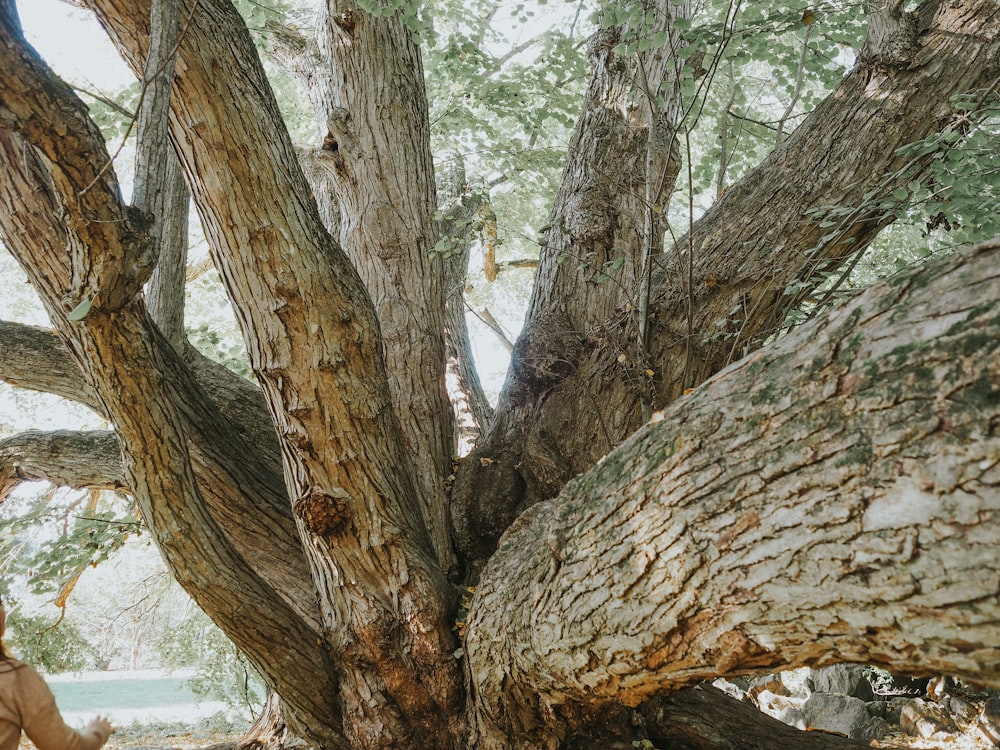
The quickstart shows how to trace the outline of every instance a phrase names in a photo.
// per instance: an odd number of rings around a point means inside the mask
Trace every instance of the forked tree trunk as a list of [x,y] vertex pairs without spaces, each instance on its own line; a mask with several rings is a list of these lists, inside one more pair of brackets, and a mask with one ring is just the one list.
[[[422,115],[417,55],[401,23],[328,4],[321,62],[354,79],[343,92],[326,91],[327,159],[338,177],[344,244],[380,258],[360,275],[325,229],[240,16],[226,0],[183,1],[170,131],[262,390],[233,381],[159,335],[138,292],[148,276],[146,221],[123,203],[102,142],[79,102],[46,71],[20,38],[10,0],[0,0],[0,223],[5,239],[41,294],[63,346],[22,327],[0,327],[52,371],[4,361],[0,375],[88,402],[113,422],[123,460],[102,478],[32,460],[58,436],[4,443],[21,467],[0,473],[3,488],[28,474],[84,483],[126,484],[134,494],[173,572],[283,696],[295,731],[321,747],[553,747],[611,702],[638,707],[658,693],[716,675],[837,659],[934,668],[1000,685],[996,600],[998,342],[996,251],[981,250],[886,286],[729,369],[669,408],[591,471],[594,463],[638,425],[652,398],[664,404],[753,346],[791,300],[781,295],[790,280],[810,281],[814,261],[843,259],[886,218],[865,204],[836,237],[825,238],[803,211],[828,203],[862,203],[864,192],[908,175],[894,147],[943,125],[948,95],[995,82],[1000,9],[985,0],[924,4],[920,38],[901,43],[888,16],[858,70],[764,165],[731,189],[682,245],[695,280],[691,320],[675,272],[660,272],[644,345],[637,345],[637,317],[621,287],[602,286],[586,264],[559,266],[558,255],[612,261],[608,244],[633,236],[648,217],[648,173],[671,174],[670,148],[649,149],[647,132],[601,105],[627,103],[628,71],[602,46],[574,162],[559,201],[531,317],[488,451],[473,455],[455,518],[464,552],[475,562],[488,558],[500,533],[508,532],[483,574],[462,652],[451,630],[457,598],[448,580],[440,456],[452,428],[447,402],[436,415],[443,369],[442,320],[414,329],[395,313],[442,315],[438,282],[395,285],[393,265],[434,275],[440,264],[424,265],[434,198],[421,121],[407,131],[412,147],[397,162],[413,165],[413,194],[383,184],[395,148],[360,91],[368,80],[385,80]],[[135,70],[146,62],[149,2],[89,0]],[[427,354],[427,366],[408,373],[393,344],[385,367],[379,328]],[[364,223],[398,199],[408,205],[406,221]],[[727,343],[692,339],[687,328],[716,330],[721,319]],[[377,71],[355,56],[384,49],[391,64]],[[629,244],[625,282],[636,281],[640,247]],[[522,506],[555,494],[574,473],[581,477],[507,527]],[[622,190],[606,191],[609,158],[621,169]],[[413,467],[413,447],[423,441],[434,466]],[[727,322],[736,301],[746,315]],[[407,414],[407,392],[420,407]]]
[[[646,403],[662,409],[684,392],[757,347],[778,329],[787,311],[799,304],[824,278],[818,271],[831,272],[866,247],[891,218],[891,191],[920,176],[930,157],[916,158],[896,152],[900,147],[944,129],[960,129],[968,113],[955,107],[955,95],[983,96],[997,81],[996,40],[1000,32],[1000,6],[991,0],[970,0],[957,3],[927,2],[893,35],[891,19],[881,19],[879,37],[883,46],[909,56],[889,66],[872,43],[842,84],[761,164],[728,189],[672,251],[659,259],[652,291],[649,350],[645,362],[636,357],[634,315],[605,307],[601,326],[583,329],[550,316],[550,325],[527,326],[518,343],[491,432],[460,469],[453,497],[456,528],[476,531],[458,537],[466,556],[485,561],[507,524],[525,507],[556,494],[565,482],[587,470],[646,420]],[[544,252],[537,277],[544,280],[560,262],[558,256]],[[851,211],[826,226],[830,207],[845,207]],[[597,139],[582,119],[578,138]],[[632,174],[627,161],[616,162],[623,174]],[[906,34],[910,44],[892,42]]]

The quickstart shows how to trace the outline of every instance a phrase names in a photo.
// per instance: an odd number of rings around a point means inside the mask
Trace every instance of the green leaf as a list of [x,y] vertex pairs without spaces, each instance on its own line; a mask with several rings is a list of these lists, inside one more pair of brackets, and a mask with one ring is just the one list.
[[67,319],[71,321],[78,321],[83,319],[87,315],[91,308],[93,303],[91,298],[87,297],[81,302],[67,315]]

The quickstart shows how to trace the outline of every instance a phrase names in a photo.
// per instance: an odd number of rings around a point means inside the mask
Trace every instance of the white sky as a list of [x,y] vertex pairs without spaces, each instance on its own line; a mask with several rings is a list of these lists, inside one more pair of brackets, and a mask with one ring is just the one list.
[[104,91],[113,91],[132,79],[131,73],[114,50],[92,13],[69,6],[59,0],[17,0],[18,9],[26,37],[53,69],[69,82]]

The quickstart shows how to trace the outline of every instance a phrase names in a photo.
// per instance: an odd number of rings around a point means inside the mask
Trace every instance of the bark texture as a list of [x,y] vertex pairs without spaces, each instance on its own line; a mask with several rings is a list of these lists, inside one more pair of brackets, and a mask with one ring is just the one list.
[[439,234],[432,218],[437,206],[421,53],[400,15],[371,15],[350,0],[322,2],[315,40],[287,27],[270,26],[278,56],[312,102],[318,120],[320,141],[313,157],[326,175],[313,182],[321,205],[329,200],[326,191],[334,193],[338,214],[335,231],[373,301],[379,321],[393,406],[399,417],[405,449],[421,459],[413,463],[423,515],[439,563],[446,568],[453,566],[443,481],[450,472],[455,439],[445,384],[444,293],[443,260],[433,251]]
[[[5,165],[0,191],[0,220],[7,247],[22,264],[39,293],[56,328],[103,411],[113,423],[123,446],[123,473],[160,548],[179,581],[235,640],[261,665],[283,662],[288,674],[311,669],[322,691],[276,677],[283,693],[308,721],[309,736],[326,745],[336,741],[339,718],[328,653],[309,623],[318,621],[307,584],[308,574],[293,535],[282,542],[266,515],[243,520],[231,514],[240,504],[225,502],[248,487],[261,494],[274,485],[252,465],[241,465],[225,451],[241,444],[239,436],[226,428],[215,407],[192,383],[135,298],[144,279],[148,278],[146,220],[123,205],[102,141],[78,99],[25,46],[15,23],[0,24],[0,55],[3,59],[2,109],[7,125],[19,133],[0,133],[0,157]],[[239,534],[226,535],[205,504],[207,496],[235,530],[248,530],[269,542],[237,549]],[[221,463],[207,462],[215,481],[199,487],[191,466],[200,459],[219,458]],[[256,551],[260,571],[272,570],[278,577],[268,582],[246,562]],[[201,451],[189,452],[186,434],[205,436]]]
[[[433,554],[413,473],[391,401],[374,310],[354,268],[323,227],[246,29],[229,2],[200,3],[196,12],[185,2],[179,14],[192,19],[181,38],[171,111],[171,129],[219,271],[243,328],[249,355],[279,436],[285,477],[302,544],[320,601],[325,638],[310,640],[340,667],[319,667],[313,684],[277,687],[295,713],[302,713],[307,691],[314,705],[308,706],[309,722],[328,729],[323,743],[338,742],[340,720],[348,740],[359,746],[413,741],[414,735],[436,746],[447,746],[461,729],[454,708],[460,696],[449,614],[453,597]],[[139,69],[145,56],[148,6],[96,1],[92,5],[130,63]],[[236,184],[273,201],[244,200],[231,189]],[[133,443],[148,451],[151,435]],[[259,639],[260,635],[244,631],[243,637]],[[218,28],[234,30],[221,38]]]
[[[44,300],[54,331],[0,323],[0,378],[84,402],[111,421],[116,435],[24,435],[0,443],[0,492],[27,477],[127,489],[136,499],[172,572],[257,666],[283,700],[290,729],[321,748],[553,747],[614,704],[642,708],[649,728],[671,713],[659,694],[709,677],[798,664],[850,660],[962,674],[1000,685],[996,603],[1000,384],[997,249],[984,248],[890,283],[729,369],[721,369],[762,342],[797,296],[784,294],[790,282],[811,283],[819,263],[841,263],[888,219],[869,199],[923,169],[895,155],[896,146],[953,123],[948,96],[995,85],[1000,67],[1000,8],[984,0],[924,3],[918,15],[901,14],[899,3],[872,4],[873,30],[860,67],[763,165],[735,185],[670,255],[660,253],[657,210],[676,173],[670,111],[649,106],[648,94],[673,74],[668,56],[646,55],[638,68],[614,55],[614,31],[601,34],[592,48],[594,73],[548,234],[528,321],[492,432],[464,469],[453,492],[455,537],[473,575],[507,530],[475,596],[463,651],[452,630],[458,603],[443,483],[451,468],[453,417],[444,394],[445,264],[428,255],[438,234],[419,51],[399,15],[374,17],[350,3],[323,2],[317,38],[287,41],[289,66],[301,65],[320,117],[322,144],[305,154],[292,147],[245,25],[228,0],[185,0],[170,97],[170,137],[246,342],[257,386],[196,354],[176,332],[178,282],[154,278],[149,307],[141,295],[155,259],[180,268],[185,231],[167,225],[181,203],[139,208],[125,204],[99,134],[81,104],[22,41],[11,0],[0,0],[0,232]],[[150,0],[87,0],[135,71],[150,67]],[[827,231],[809,210],[838,203],[855,206],[849,220]],[[657,404],[671,406],[593,469]],[[688,719],[692,744],[713,731]],[[675,401],[685,387],[715,374],[705,386]],[[80,463],[85,445],[94,445],[88,473]],[[663,3],[657,27],[672,31]]]
[[[599,31],[590,44],[591,77],[544,242],[524,328],[512,354],[511,367],[489,432],[459,474],[453,491],[452,522],[458,547],[469,560],[482,561],[491,553],[496,539],[524,506],[526,499],[552,496],[579,468],[562,454],[557,437],[574,428],[570,414],[539,411],[550,394],[575,371],[594,336],[601,336],[609,319],[618,312],[632,318],[639,309],[644,257],[662,250],[663,223],[659,206],[650,205],[671,192],[680,166],[674,139],[676,101],[670,98],[673,59],[660,49],[628,59],[614,53],[625,32],[618,27]],[[606,423],[601,402],[611,397],[613,410],[618,396],[586,389],[578,406],[590,418],[597,415],[586,435],[591,444],[578,459],[590,463],[624,438],[621,422]],[[672,32],[673,17],[666,3],[655,7],[652,32]],[[663,88],[670,108],[651,112],[647,92],[659,93]],[[632,361],[645,361],[645,350],[638,351],[635,342],[617,341]],[[642,376],[638,394],[630,390],[628,398],[650,396],[648,377]],[[646,91],[637,84],[640,68]],[[674,32],[673,49],[680,44]]]
[[54,485],[85,489],[106,489],[119,491],[126,489],[122,471],[118,440],[114,433],[106,431],[89,431],[85,432],[57,431],[50,432],[26,431],[0,441],[0,502],[19,484],[26,481],[47,481]]
[[932,671],[1000,684],[997,620],[993,611],[1000,580],[994,545],[1000,520],[1000,250],[995,244],[894,279],[723,371],[660,414],[556,498],[532,507],[509,529],[485,571],[470,616],[466,643],[483,747],[553,747],[578,707],[613,701],[634,707],[656,693],[720,675],[842,661],[879,664],[901,672]]
[[[644,402],[659,408],[758,346],[778,329],[786,313],[816,287],[819,269],[830,271],[863,249],[891,218],[879,204],[891,191],[920,173],[926,163],[896,153],[898,148],[944,128],[959,127],[963,114],[950,106],[953,95],[988,91],[1000,74],[1000,6],[988,0],[926,3],[909,19],[920,31],[906,65],[887,66],[864,57],[831,95],[762,163],[729,189],[658,264],[652,287],[648,359],[643,363],[635,359],[628,317],[603,307],[603,329],[582,332],[569,323],[526,327],[501,398],[494,430],[460,470],[455,490],[456,527],[475,530],[475,536],[458,534],[466,555],[483,560],[519,509],[555,494],[569,478],[585,470],[644,421]],[[823,227],[826,207],[851,206],[851,214]],[[544,338],[536,356],[531,341]],[[540,267],[538,283],[545,284],[545,273]]]

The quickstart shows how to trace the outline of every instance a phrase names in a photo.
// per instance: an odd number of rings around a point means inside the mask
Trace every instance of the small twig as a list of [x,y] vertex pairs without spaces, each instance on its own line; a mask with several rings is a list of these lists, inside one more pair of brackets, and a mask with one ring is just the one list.
[[778,122],[776,137],[776,146],[780,146],[783,140],[783,130],[785,123],[792,112],[800,96],[804,70],[806,54],[812,29],[812,25],[807,25],[805,34],[803,38],[798,64],[795,83],[791,100],[785,110]]
[[92,98],[102,103],[122,115],[129,118],[137,118],[137,112],[130,111],[123,107],[113,100],[103,95],[91,91],[79,86],[71,87],[76,91]]
[[463,300],[466,308],[496,335],[505,349],[509,352],[513,351],[514,345],[507,336],[502,327],[486,307],[481,311],[476,311],[468,302]]

